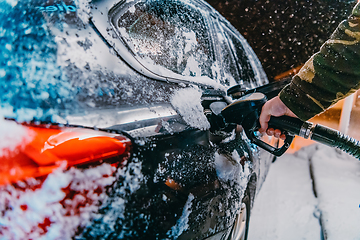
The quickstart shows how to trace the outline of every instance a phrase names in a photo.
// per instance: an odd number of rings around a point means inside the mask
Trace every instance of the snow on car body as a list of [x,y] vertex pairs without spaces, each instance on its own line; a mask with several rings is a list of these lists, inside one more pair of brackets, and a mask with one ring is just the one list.
[[117,0],[95,1],[1,1],[0,48],[2,53],[0,72],[0,112],[4,119],[0,121],[1,143],[0,234],[3,239],[68,239],[72,238],[113,239],[204,239],[210,237],[218,239],[228,236],[245,236],[248,221],[238,221],[248,217],[254,197],[265,178],[271,158],[250,143],[238,127],[232,125],[223,131],[212,131],[206,116],[210,103],[217,101],[229,103],[224,90],[239,83],[248,89],[268,82],[257,58],[242,36],[223,18],[204,1],[129,1]]

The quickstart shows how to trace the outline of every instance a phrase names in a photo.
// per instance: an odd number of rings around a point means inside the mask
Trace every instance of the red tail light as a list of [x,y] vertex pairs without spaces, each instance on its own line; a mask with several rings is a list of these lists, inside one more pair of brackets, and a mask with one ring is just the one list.
[[131,140],[124,136],[95,130],[78,128],[52,128],[29,126],[25,126],[26,130],[31,137],[32,140],[26,143],[21,143],[12,151],[5,149],[6,154],[0,155],[0,185],[11,183],[31,177],[38,177],[46,175],[63,165],[67,167],[91,164],[115,157],[120,157],[121,162],[126,161],[130,155],[131,144]]

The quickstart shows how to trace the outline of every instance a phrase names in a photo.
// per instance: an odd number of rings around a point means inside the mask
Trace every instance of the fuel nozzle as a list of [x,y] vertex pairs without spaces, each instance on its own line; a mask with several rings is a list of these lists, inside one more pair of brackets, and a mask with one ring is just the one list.
[[224,122],[228,124],[231,123],[235,123],[243,126],[244,131],[251,142],[268,151],[276,156],[280,156],[289,148],[292,141],[294,137],[293,135],[285,131],[286,139],[283,144],[280,148],[271,146],[258,138],[257,130],[260,129],[259,118],[263,104],[267,101],[267,97],[262,93],[258,92],[254,92],[243,96],[223,109],[219,115],[223,118]]
[[254,121],[258,118],[261,111],[262,106],[267,100],[266,96],[261,93],[257,92],[255,93],[247,94],[236,101],[230,104],[223,109],[222,108],[221,114],[227,123],[236,123],[242,125],[245,119],[251,117]]
[[255,133],[260,127],[259,118],[263,104],[268,100],[265,95],[259,92],[256,92],[245,95],[221,110],[219,114],[227,124],[234,123],[242,125],[247,136],[251,142],[255,144],[276,156],[281,156],[289,147],[295,135],[305,138],[309,138],[323,144],[340,149],[359,159],[360,159],[360,142],[345,135],[336,130],[317,124],[315,125],[310,122],[300,120],[300,119],[287,116],[273,117],[272,116],[268,124],[270,128],[279,129],[285,134],[286,138],[283,145],[279,148],[270,145],[259,139]]

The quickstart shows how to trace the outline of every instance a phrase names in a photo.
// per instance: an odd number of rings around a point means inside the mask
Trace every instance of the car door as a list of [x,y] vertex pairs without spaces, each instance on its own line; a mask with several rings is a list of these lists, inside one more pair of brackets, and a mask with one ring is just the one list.
[[[237,58],[235,51],[238,46],[232,47],[219,22],[218,16],[212,8],[202,2],[164,1],[104,1],[95,4],[96,9],[93,13],[92,23],[109,45],[135,70],[150,79],[171,83],[177,86],[170,99],[170,105],[176,112],[177,118],[159,117],[154,121],[151,130],[141,127],[124,129],[124,125],[108,126],[112,129],[125,130],[140,143],[137,147],[139,161],[145,181],[141,183],[137,191],[127,197],[124,217],[117,220],[117,233],[129,237],[139,235],[145,225],[147,236],[156,236],[188,239],[193,238],[204,238],[216,235],[223,237],[229,234],[232,225],[240,209],[241,200],[250,180],[256,178],[259,163],[258,150],[249,144],[242,132],[233,125],[221,130],[214,127],[210,105],[215,102],[221,106],[226,106],[230,101],[224,94],[227,87],[240,83],[247,87],[253,87],[267,80],[252,69],[258,67],[245,57],[249,52]],[[97,236],[105,233],[95,229],[103,229],[95,224],[84,233],[90,236]],[[150,112],[158,113],[159,109],[150,107]],[[109,207],[107,214],[113,214],[113,207]]]

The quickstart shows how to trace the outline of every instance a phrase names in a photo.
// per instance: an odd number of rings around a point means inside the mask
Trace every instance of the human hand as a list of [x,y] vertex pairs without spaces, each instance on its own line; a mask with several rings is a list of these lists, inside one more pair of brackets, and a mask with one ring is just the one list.
[[277,117],[285,115],[292,117],[297,117],[280,99],[277,95],[276,97],[275,97],[268,101],[263,105],[259,120],[261,127],[258,131],[262,133],[266,132],[267,135],[271,136],[275,136],[276,138],[280,138],[284,140],[285,140],[286,136],[280,132],[282,131],[278,129],[269,128],[268,130],[268,123],[270,119],[271,116],[275,116]]

